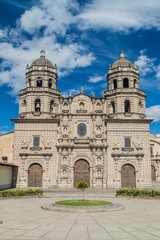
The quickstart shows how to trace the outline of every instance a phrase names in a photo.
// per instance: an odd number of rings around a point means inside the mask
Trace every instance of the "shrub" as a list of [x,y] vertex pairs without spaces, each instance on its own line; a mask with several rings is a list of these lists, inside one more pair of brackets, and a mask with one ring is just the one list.
[[37,195],[41,195],[43,194],[43,190],[41,189],[24,189],[26,190],[20,189],[16,189],[18,190],[6,190],[0,191],[0,197],[5,197],[18,196],[22,196]]
[[149,197],[153,197],[160,196],[160,191],[157,191],[153,189],[154,190],[143,189],[127,188],[123,188],[125,189],[120,189],[116,191],[116,196],[140,196]]
[[82,181],[78,182],[78,184],[76,186],[77,189],[83,189],[88,188],[88,184],[86,182]]

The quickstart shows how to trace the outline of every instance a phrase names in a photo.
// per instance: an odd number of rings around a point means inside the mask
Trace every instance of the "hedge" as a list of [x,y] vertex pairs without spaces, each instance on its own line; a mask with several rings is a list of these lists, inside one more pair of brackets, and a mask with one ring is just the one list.
[[5,197],[18,196],[22,196],[37,195],[41,195],[43,194],[43,190],[41,189],[27,189],[23,190],[24,189],[20,190],[6,190],[0,191],[0,197]]
[[120,189],[116,191],[116,196],[135,196],[150,197],[160,197],[160,191],[158,191],[153,189],[151,190],[147,189],[143,189],[127,188],[123,188],[125,189]]

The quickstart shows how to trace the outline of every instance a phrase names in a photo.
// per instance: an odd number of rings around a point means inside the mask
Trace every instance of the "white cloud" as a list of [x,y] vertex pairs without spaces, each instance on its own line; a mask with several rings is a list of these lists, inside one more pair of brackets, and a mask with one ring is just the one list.
[[156,106],[152,106],[146,109],[147,117],[153,119],[155,120],[153,121],[160,121],[160,105],[154,105]]
[[134,63],[134,64],[139,66],[139,69],[141,76],[145,76],[148,73],[155,71],[155,68],[154,63],[156,60],[156,58],[150,58],[145,54],[146,50],[141,50],[140,52],[140,56],[138,58]]
[[159,30],[160,28],[160,17],[159,13],[160,9],[160,0],[140,0],[142,1],[136,0],[132,1],[126,0],[116,1],[118,0],[110,0],[108,1],[104,0],[98,1],[100,0],[95,0],[85,6],[84,11],[80,13],[78,17],[80,21],[79,24],[81,28],[86,29],[91,28],[95,29],[105,28],[110,29],[116,31],[121,31],[126,32],[131,29],[135,29],[137,30],[141,28],[148,29],[155,28]]
[[[0,75],[0,84],[7,84],[13,89],[11,94],[17,94],[19,90],[24,87],[25,81],[25,67],[27,63],[30,63],[34,60],[39,57],[39,53],[42,49],[46,49],[46,57],[58,65],[59,76],[63,76],[69,74],[75,67],[85,67],[91,65],[95,58],[92,53],[87,50],[87,46],[82,45],[80,35],[76,36],[76,33],[67,35],[67,31],[73,26],[80,29],[86,29],[90,28],[99,29],[105,28],[117,31],[128,31],[129,29],[150,28],[154,27],[160,30],[160,19],[159,14],[160,6],[160,2],[156,0],[154,2],[150,0],[146,1],[140,1],[136,0],[132,1],[123,0],[122,1],[112,0],[107,1],[105,0],[93,0],[88,5],[80,6],[77,0],[40,0],[39,3],[23,13],[18,21],[16,28],[11,28],[0,29],[0,36],[2,40],[0,47],[0,58],[2,59]],[[143,51],[136,62],[140,65],[140,70],[144,76],[154,69],[154,63],[155,59],[148,58]],[[89,82],[95,83],[103,80],[101,76],[94,76],[89,79]],[[30,40],[27,40],[24,32],[31,33]],[[157,71],[157,77],[159,77],[160,73]],[[58,41],[58,37],[60,37],[62,41]],[[81,34],[79,30],[78,34]]]
[[70,89],[70,90],[62,92],[62,95],[64,98],[69,97],[71,91],[71,96],[73,96],[78,94],[82,91],[79,89]]
[[109,29],[113,31],[118,31],[127,32],[132,29],[137,30],[141,28],[146,29],[150,29],[155,28],[159,30],[160,28],[160,17],[159,13],[160,9],[160,4],[159,0],[154,0],[154,5],[152,0],[133,0],[135,1],[123,0],[119,1],[115,0],[110,1],[102,0],[94,0],[87,4],[82,8],[76,0],[40,0],[39,4],[26,11],[21,17],[19,21],[20,27],[24,30],[31,34],[42,29],[43,28],[45,34],[49,34],[54,33],[64,35],[69,27],[74,24],[81,29],[94,29],[99,30],[104,28]]
[[88,81],[88,82],[95,83],[99,82],[104,80],[106,78],[103,76],[93,76],[95,77],[90,77]]
[[0,84],[8,84],[13,89],[11,94],[17,94],[21,88],[25,88],[25,68],[27,63],[31,64],[33,60],[37,59],[39,57],[39,53],[45,46],[46,54],[46,58],[50,59],[52,62],[57,64],[59,72],[58,71],[59,76],[63,76],[69,74],[74,68],[79,67],[85,67],[90,65],[95,59],[93,55],[87,51],[84,47],[79,44],[74,43],[67,46],[64,44],[57,43],[55,38],[52,36],[49,37],[35,38],[31,40],[32,41],[27,40],[22,43],[20,47],[13,47],[11,43],[1,43],[0,48],[0,58],[4,59],[1,64],[0,79]]
[[64,36],[64,35],[66,31],[70,26],[70,24],[72,24],[76,22],[76,16],[72,13],[78,10],[78,4],[76,1],[68,0],[60,0],[62,1],[56,0],[40,0],[40,2],[39,6],[35,6],[33,7],[22,15],[19,21],[20,27],[24,30],[31,34],[35,32],[35,30],[37,31],[44,27],[44,33],[47,34],[56,33]]
[[155,134],[156,137],[160,137],[160,134]]

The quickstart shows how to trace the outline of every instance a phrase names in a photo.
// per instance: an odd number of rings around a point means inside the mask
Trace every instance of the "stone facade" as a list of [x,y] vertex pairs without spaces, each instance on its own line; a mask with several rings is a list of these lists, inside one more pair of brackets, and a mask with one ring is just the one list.
[[0,136],[0,162],[5,163],[13,163],[13,150],[14,146],[13,142],[14,136],[14,132],[9,132],[11,133],[7,133]]
[[[45,58],[45,53],[42,49],[40,58],[34,61],[31,66],[27,65],[26,72],[26,88],[20,91],[20,98],[19,115],[18,119],[11,119],[15,122],[14,141],[14,154],[13,163],[19,166],[17,182],[18,187],[36,186],[49,187],[74,187],[79,180],[84,180],[88,183],[90,187],[101,188],[137,187],[142,188],[152,186],[151,164],[159,170],[159,161],[151,156],[150,144],[158,147],[160,155],[160,143],[151,136],[149,129],[149,124],[152,120],[146,118],[145,107],[145,93],[139,89],[139,70],[129,61],[125,59],[123,51],[121,52],[119,60],[109,67],[107,76],[108,82],[108,91],[104,92],[102,98],[95,98],[94,92],[92,97],[85,94],[82,87],[79,94],[65,98],[61,94],[57,87],[57,67]],[[156,179],[160,181],[160,171],[156,169]]]

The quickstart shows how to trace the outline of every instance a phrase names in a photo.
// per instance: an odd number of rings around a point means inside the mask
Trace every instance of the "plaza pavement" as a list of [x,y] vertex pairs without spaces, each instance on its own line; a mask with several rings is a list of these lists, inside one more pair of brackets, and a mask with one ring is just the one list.
[[81,198],[81,193],[76,190],[56,190],[58,189],[45,192],[45,198],[36,198],[10,199],[0,200],[0,218],[3,222],[0,226],[0,239],[4,240],[8,239],[31,240],[43,239],[41,240],[93,240],[112,240],[116,239],[127,240],[143,239],[148,240],[160,240],[160,200],[137,199],[127,198],[115,198],[115,190],[106,190],[108,189],[99,190],[87,189],[86,194],[86,199],[102,199],[110,201],[114,203],[119,203],[125,205],[126,209],[119,211],[111,212],[89,213],[68,213],[47,211],[40,208],[43,204],[50,203],[59,200]]

